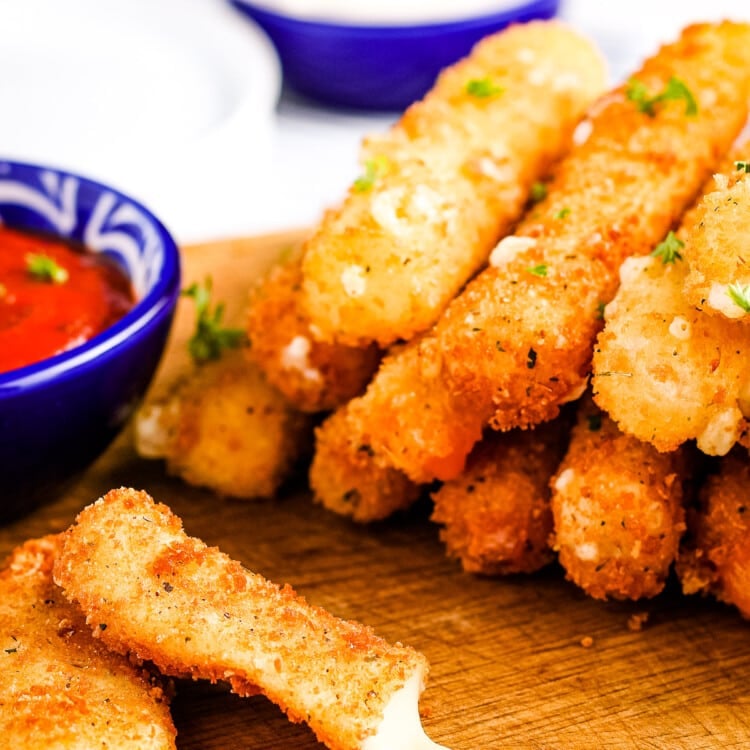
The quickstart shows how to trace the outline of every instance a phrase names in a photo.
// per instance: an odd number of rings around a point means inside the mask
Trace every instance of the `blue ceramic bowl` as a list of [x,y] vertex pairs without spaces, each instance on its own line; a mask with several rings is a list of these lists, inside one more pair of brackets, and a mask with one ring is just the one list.
[[0,219],[6,226],[45,232],[82,242],[89,250],[108,254],[128,273],[138,302],[120,321],[79,347],[32,365],[0,374],[0,518],[8,520],[59,494],[62,487],[104,450],[128,419],[146,390],[163,351],[180,288],[180,266],[177,246],[165,227],[142,205],[109,187],[69,173],[46,167],[0,161]]
[[517,7],[478,17],[434,23],[401,25],[364,25],[307,20],[277,13],[260,4],[243,0],[231,0],[236,7],[259,25],[273,41],[281,60],[286,82],[299,92],[327,105],[368,110],[401,110],[424,95],[432,86],[440,70],[467,55],[473,45],[482,38],[512,23],[552,17],[558,11],[559,0],[519,1]]

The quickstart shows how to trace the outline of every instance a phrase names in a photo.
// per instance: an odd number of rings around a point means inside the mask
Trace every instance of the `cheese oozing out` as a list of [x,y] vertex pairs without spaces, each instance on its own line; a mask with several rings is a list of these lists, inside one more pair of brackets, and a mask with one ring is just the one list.
[[393,694],[385,707],[382,719],[375,734],[367,738],[361,746],[361,750],[449,750],[445,746],[439,745],[428,738],[421,724],[418,708],[418,700],[423,687],[423,671],[420,669],[415,672],[400,689]]

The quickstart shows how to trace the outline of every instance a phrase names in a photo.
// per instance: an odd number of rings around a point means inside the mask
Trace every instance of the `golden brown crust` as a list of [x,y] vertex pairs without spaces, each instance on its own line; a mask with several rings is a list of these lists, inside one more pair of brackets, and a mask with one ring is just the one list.
[[80,611],[67,601],[52,579],[53,560],[58,548],[58,537],[50,536],[28,541],[14,551],[0,574],[0,632],[2,665],[0,676],[0,743],[10,748],[41,749],[54,748],[142,748],[148,750],[175,748],[175,731],[162,685],[147,671],[130,663],[126,658],[112,653],[93,637]]
[[357,432],[351,429],[345,410],[340,410],[328,418],[316,431],[316,452],[310,468],[310,486],[316,501],[340,515],[351,517],[354,521],[365,523],[383,519],[395,512],[409,507],[419,496],[421,490],[401,472],[377,459],[368,443],[356,441]]
[[717,472],[709,477],[702,488],[699,508],[688,513],[689,535],[680,551],[677,569],[684,593],[711,593],[722,601],[736,606],[744,618],[750,619],[750,504],[748,500],[748,488],[750,484],[750,463],[746,450],[738,448],[718,463]]
[[310,443],[311,427],[309,418],[295,411],[277,390],[270,386],[256,365],[248,362],[244,353],[238,350],[225,352],[220,360],[204,364],[185,376],[165,398],[145,403],[136,417],[136,447],[143,456],[165,458],[168,471],[191,484],[207,487],[220,494],[241,498],[272,497]]
[[55,566],[55,578],[69,597],[79,603],[96,635],[112,649],[152,661],[166,674],[227,681],[242,695],[263,692],[295,721],[306,721],[321,741],[334,750],[355,750],[376,730],[389,697],[412,676],[427,669],[423,655],[399,644],[391,645],[360,624],[344,621],[317,607],[309,605],[288,586],[282,588],[248,571],[219,551],[184,533],[180,520],[164,505],[157,504],[145,493],[120,488],[80,512],[75,524],[63,535],[62,552]]
[[622,282],[617,294],[606,310],[606,326],[599,336],[595,350],[593,387],[597,403],[609,413],[623,431],[652,444],[660,451],[674,450],[689,439],[697,439],[698,447],[707,454],[725,455],[746,430],[747,389],[750,384],[750,328],[736,323],[720,315],[706,315],[688,302],[682,292],[688,269],[684,260],[669,265],[654,256],[627,260],[621,271]]
[[432,496],[435,504],[432,520],[442,525],[440,534],[449,555],[460,559],[464,571],[489,575],[534,572],[553,560],[553,555],[548,545],[548,538],[552,530],[549,479],[558,466],[566,445],[568,421],[563,418],[528,431],[517,430],[504,434],[489,432],[474,449],[461,476],[446,483]]
[[551,483],[555,533],[552,543],[569,578],[595,598],[637,599],[654,596],[662,590],[676,555],[680,538],[684,530],[683,485],[687,472],[687,456],[681,451],[667,454],[658,452],[651,446],[621,433],[613,421],[600,411],[588,397],[581,402],[577,426],[573,429],[567,453]]
[[[664,48],[634,75],[651,92],[661,92],[673,76],[684,82],[697,101],[697,115],[688,117],[684,100],[658,107],[653,117],[639,111],[621,87],[599,101],[590,115],[591,135],[556,171],[546,199],[527,214],[515,234],[533,241],[533,246],[481,274],[448,309],[435,328],[445,360],[445,369],[454,389],[487,394],[496,406],[492,426],[502,429],[549,419],[578,383],[588,364],[598,327],[597,305],[610,300],[617,286],[617,271],[625,258],[650,252],[683,213],[745,123],[750,82],[750,25],[726,24],[688,27],[677,42]],[[547,276],[537,276],[528,270],[544,265]],[[535,351],[534,367],[527,367],[527,353]],[[507,351],[498,353],[497,342]]]
[[[671,102],[652,117],[638,111],[620,88],[602,100],[591,114],[591,135],[559,167],[545,200],[529,212],[514,238],[507,238],[492,263],[451,303],[432,331],[415,344],[420,354],[405,350],[403,365],[392,359],[383,365],[364,395],[346,407],[373,450],[418,483],[457,475],[468,452],[487,421],[496,429],[526,426],[554,417],[563,402],[577,398],[584,385],[596,334],[601,326],[601,305],[611,298],[617,285],[617,269],[625,256],[649,252],[679,217],[745,121],[750,80],[750,26],[723,24],[691,27],[676,44],[666,47],[636,75],[652,91],[660,91],[674,74],[683,79],[698,101],[698,115],[687,117],[684,102]],[[430,410],[404,394],[429,393]]]
[[687,301],[707,314],[718,315],[746,324],[750,321],[748,312],[732,300],[729,291],[731,284],[750,291],[750,172],[750,143],[734,148],[732,156],[706,190],[703,197],[688,221],[684,222],[684,247],[681,252],[689,268],[683,291]]
[[[381,165],[380,173],[367,189],[355,182],[341,208],[328,213],[306,246],[303,264],[307,309],[321,337],[356,345],[374,340],[384,346],[427,329],[521,213],[531,185],[566,148],[572,131],[589,102],[605,87],[602,59],[589,43],[564,25],[552,22],[518,25],[480,42],[468,58],[445,70],[424,100],[413,105],[389,133],[365,142],[363,161]],[[466,90],[472,80],[500,89],[492,96],[475,96]]]
[[373,344],[359,348],[318,341],[311,331],[309,318],[303,309],[300,260],[293,260],[284,264],[275,266],[264,280],[251,293],[247,323],[248,333],[251,343],[248,355],[261,369],[270,383],[279,390],[294,407],[304,412],[316,412],[334,409],[360,393],[376,369],[380,356],[378,348]]

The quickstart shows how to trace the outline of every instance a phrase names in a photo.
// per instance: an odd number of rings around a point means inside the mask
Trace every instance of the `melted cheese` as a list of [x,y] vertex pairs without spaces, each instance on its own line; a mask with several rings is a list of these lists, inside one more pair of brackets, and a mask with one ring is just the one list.
[[361,750],[449,750],[429,739],[422,728],[418,710],[418,700],[423,687],[423,673],[419,669],[401,688],[392,695],[384,710],[383,717],[375,735],[367,738],[361,746]]

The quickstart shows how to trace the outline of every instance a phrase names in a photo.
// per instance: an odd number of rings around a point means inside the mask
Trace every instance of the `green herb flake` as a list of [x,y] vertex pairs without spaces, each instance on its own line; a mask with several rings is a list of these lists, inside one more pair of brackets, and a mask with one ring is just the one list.
[[17,653],[18,649],[17,647],[13,647],[13,648],[4,649],[5,653],[10,654],[12,654]]
[[604,320],[605,314],[606,303],[600,301],[597,305],[596,320]]
[[750,285],[743,285],[739,283],[732,283],[727,288],[727,293],[731,300],[746,313],[750,313]]
[[533,203],[537,203],[543,200],[547,196],[548,190],[546,183],[539,181],[532,183],[530,194],[530,198]]
[[664,265],[669,264],[673,264],[678,260],[683,260],[680,251],[684,246],[684,242],[677,238],[674,232],[670,230],[665,239],[656,246],[654,250],[649,254],[653,257],[660,258]]
[[638,111],[646,114],[651,117],[656,116],[656,106],[664,102],[681,100],[685,101],[685,116],[695,116],[698,112],[697,103],[692,93],[684,82],[676,76],[672,76],[661,93],[655,95],[651,95],[645,85],[637,79],[631,79],[626,86],[625,93],[626,98],[634,103]]
[[569,207],[565,207],[560,210],[554,214],[554,218],[559,220],[563,220],[571,213],[571,209]]
[[465,87],[466,93],[473,97],[483,99],[498,96],[503,93],[505,89],[495,83],[489,78],[484,78],[480,79],[473,79],[468,82]]
[[735,161],[734,163],[735,169],[741,172],[750,173],[750,161]]
[[541,277],[546,277],[548,274],[548,268],[547,264],[538,264],[538,265],[530,267],[526,269],[529,273]]
[[390,162],[387,157],[380,155],[366,161],[364,173],[356,179],[353,185],[355,192],[367,192],[371,190],[378,178],[383,176],[390,170]]
[[596,413],[587,416],[588,428],[591,432],[596,432],[600,430],[602,425],[602,416],[600,413]]
[[25,255],[27,271],[37,280],[49,283],[58,284],[63,284],[67,282],[69,278],[69,274],[67,270],[56,262],[55,259],[43,254],[30,254]]
[[188,342],[188,350],[197,364],[219,359],[224,349],[232,349],[240,346],[247,340],[244,330],[237,328],[230,328],[222,327],[221,323],[224,312],[224,303],[218,303],[212,313],[211,306],[212,279],[209,275],[203,285],[194,283],[182,292],[182,296],[192,298],[195,304],[196,312],[196,330]]

